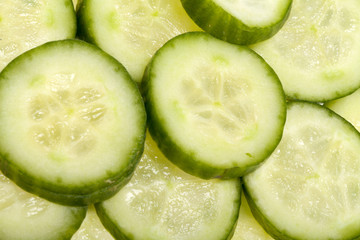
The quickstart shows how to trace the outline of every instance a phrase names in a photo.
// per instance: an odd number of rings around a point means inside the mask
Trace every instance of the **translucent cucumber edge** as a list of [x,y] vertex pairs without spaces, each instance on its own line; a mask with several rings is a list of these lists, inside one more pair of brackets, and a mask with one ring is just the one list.
[[72,206],[82,206],[105,200],[116,194],[130,179],[141,157],[144,150],[146,131],[146,124],[147,118],[144,103],[140,92],[136,83],[131,78],[126,69],[116,59],[104,52],[99,48],[93,45],[77,39],[67,39],[65,40],[51,41],[30,50],[17,57],[6,66],[0,74],[0,82],[7,78],[7,72],[10,71],[27,58],[35,58],[37,53],[57,45],[62,45],[67,44],[69,48],[75,45],[81,45],[98,54],[102,55],[104,59],[114,66],[113,70],[120,74],[126,83],[133,89],[136,106],[138,106],[141,119],[138,123],[144,126],[141,128],[142,135],[137,137],[137,142],[131,154],[126,168],[120,169],[110,176],[106,176],[104,179],[100,179],[96,182],[91,182],[86,185],[78,186],[72,186],[66,187],[60,184],[59,185],[47,182],[47,181],[27,174],[25,170],[18,166],[5,154],[0,151],[0,169],[6,177],[12,180],[20,187],[26,191],[39,196],[52,202]]
[[[255,201],[257,200],[252,196],[251,191],[247,186],[246,182],[246,175],[242,177],[243,181],[243,191],[251,211],[254,217],[257,221],[269,235],[275,239],[284,240],[302,240],[304,239],[291,237],[290,234],[285,231],[282,231],[275,227],[267,217],[263,214],[258,206]],[[360,136],[360,132],[358,132],[354,126],[341,116],[335,112],[325,106],[322,106],[317,103],[300,100],[292,100],[294,101],[289,101],[287,105],[289,110],[296,105],[308,105],[314,107],[312,108],[317,108],[323,111],[326,111],[330,118],[335,117],[339,119],[349,128]],[[356,236],[351,237],[347,239],[341,239],[344,240],[360,240],[360,229],[359,234]]]
[[[107,209],[104,207],[102,202],[101,202],[94,204],[96,211],[97,214],[99,218],[103,225],[115,239],[128,240],[136,240],[133,235],[117,224],[109,217],[107,213]],[[228,234],[222,239],[218,239],[221,240],[231,240],[233,236],[236,229],[237,223],[239,216],[241,204],[241,195],[243,191],[242,184],[243,183],[241,179],[240,178],[238,179],[234,179],[234,181],[237,185],[238,197],[234,202],[234,205],[237,205],[238,208],[234,210],[234,214],[232,218],[233,219],[232,223],[229,224],[229,229]]]
[[[278,86],[284,100],[283,105],[284,103],[283,111],[284,110],[279,118],[278,134],[272,139],[272,144],[268,144],[267,148],[264,150],[263,155],[251,163],[241,166],[226,168],[222,168],[203,163],[196,159],[192,153],[185,153],[177,143],[169,135],[162,123],[163,121],[156,110],[151,90],[152,86],[150,79],[156,75],[151,70],[157,56],[161,54],[162,50],[168,47],[172,48],[173,40],[176,39],[198,36],[206,38],[213,38],[209,34],[202,32],[188,32],[177,36],[166,43],[155,53],[153,58],[147,66],[142,80],[141,91],[144,98],[148,119],[148,128],[151,135],[159,148],[166,157],[184,171],[192,175],[205,179],[218,178],[227,179],[240,177],[256,168],[256,166],[268,157],[275,149],[281,139],[286,118],[286,106],[285,95],[280,80],[277,81]],[[264,59],[251,49],[249,51],[259,57],[267,69],[268,73],[274,76],[277,76],[273,69],[266,63]],[[238,46],[239,48],[243,48],[242,46]]]
[[[59,236],[61,233],[61,239],[60,237],[53,239],[56,240],[70,240],[75,233],[80,229],[81,225],[84,220],[85,219],[88,207],[86,206],[82,207],[69,207],[67,208],[71,208],[71,213],[73,216],[73,223],[70,225],[68,227],[66,232],[59,232]],[[42,240],[52,240],[47,238],[45,239]],[[42,239],[38,239],[36,240],[40,240]]]
[[92,16],[89,15],[91,11],[89,9],[91,5],[92,4],[88,4],[89,0],[79,0],[77,7],[76,17],[77,19],[77,36],[78,38],[94,44],[98,46],[98,43],[92,30],[93,28],[93,23]]
[[213,0],[181,0],[183,7],[191,19],[202,29],[215,37],[228,42],[241,45],[248,45],[263,41],[270,38],[278,32],[282,27],[284,25],[290,14],[292,4],[292,0],[288,0],[288,6],[285,8],[281,18],[276,22],[269,26],[263,27],[252,27],[245,24],[241,21],[216,4]]

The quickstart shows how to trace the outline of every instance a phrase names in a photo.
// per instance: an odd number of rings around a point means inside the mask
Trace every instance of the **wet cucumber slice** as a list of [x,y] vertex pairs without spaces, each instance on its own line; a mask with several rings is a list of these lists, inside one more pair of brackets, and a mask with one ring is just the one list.
[[187,13],[194,21],[199,26],[205,31],[218,38],[236,44],[247,45],[259,42],[268,39],[278,32],[284,24],[288,17],[291,9],[292,0],[267,0],[263,1],[235,0],[181,0],[183,6]]
[[127,182],[142,153],[145,134],[146,117],[142,98],[135,83],[130,78],[124,67],[114,59],[94,46],[78,40],[64,40],[44,44],[23,54],[9,64],[0,75],[0,167],[4,174],[28,191],[55,202],[71,205],[81,205],[101,201],[115,194],[123,184]]
[[143,89],[149,122],[149,129],[154,139],[167,157],[186,172],[204,178],[222,177],[224,178],[239,177],[266,158],[274,150],[281,138],[286,112],[286,107],[284,95],[280,82],[273,70],[254,52],[246,47],[231,44],[217,39],[208,34],[201,32],[192,32],[175,37],[164,45],[154,56],[147,69],[143,82]]
[[76,17],[71,0],[0,0],[0,71],[14,58],[24,52],[34,47],[42,44],[48,41],[57,40],[75,37],[76,29]]
[[70,239],[71,237],[80,226],[85,216],[86,211],[86,207],[69,207],[56,204],[50,202],[24,191],[7,178],[0,172],[0,239],[9,240],[63,240]]
[[180,0],[165,1],[161,0],[109,0],[105,1],[91,0],[83,0],[78,13],[78,23],[80,35],[86,40],[95,44],[124,64],[125,67],[136,82],[140,82],[142,78],[145,67],[157,49],[161,47],[165,42],[175,36],[188,31],[200,30],[187,15],[181,5]]
[[289,18],[283,27],[275,36],[268,40],[254,45],[253,49],[263,57],[272,66],[282,82],[285,92],[290,98],[318,102],[323,102],[344,96],[353,92],[360,86],[360,72],[357,64],[360,60],[360,15],[358,14],[360,9],[360,2],[356,0],[336,0],[332,1],[324,0],[298,0],[293,2],[293,6]]
[[239,179],[223,180],[216,179],[210,180],[204,180],[185,173],[169,162],[156,146],[151,137],[147,135],[144,154],[130,182],[113,197],[101,203],[95,205],[99,216],[104,225],[113,235],[117,239],[128,239],[145,240],[149,239],[166,240],[171,239],[194,240],[207,240],[230,239],[239,213],[241,190],[241,185]]
[[244,177],[245,188],[249,204],[256,218],[275,239],[304,239],[313,240],[331,239],[336,240],[357,239],[360,235],[360,143],[360,134],[352,125],[328,109],[319,105],[302,102],[295,102],[288,105],[288,114],[283,137],[279,145],[272,155],[255,171]]
[[100,221],[100,220],[93,205],[89,205],[85,218],[77,232],[72,236],[71,240],[114,240],[114,239],[111,234],[107,231]]

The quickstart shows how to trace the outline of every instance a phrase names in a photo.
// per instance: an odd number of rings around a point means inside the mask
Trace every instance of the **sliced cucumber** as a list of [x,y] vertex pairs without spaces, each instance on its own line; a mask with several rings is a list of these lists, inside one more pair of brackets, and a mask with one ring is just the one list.
[[239,213],[241,189],[241,185],[239,179],[223,180],[203,180],[187,174],[170,163],[156,147],[149,135],[146,141],[144,154],[130,182],[113,197],[101,203],[95,205],[100,218],[105,226],[113,235],[116,239],[157,240],[171,239],[196,240],[230,239]]
[[244,195],[243,194],[241,200],[241,204],[237,225],[234,234],[231,240],[273,240],[273,238],[267,233],[265,231],[262,227],[256,220],[252,214],[247,202],[247,201]]
[[76,233],[72,236],[71,240],[114,240],[114,239],[111,234],[107,231],[100,221],[100,220],[97,215],[96,211],[93,205],[90,205],[87,211],[86,216],[80,227]]
[[288,18],[291,8],[292,0],[265,0],[260,1],[246,0],[181,0],[183,6],[188,14],[203,30],[220,39],[236,44],[247,45],[262,41],[271,37],[278,32]]
[[203,178],[222,177],[227,178],[240,176],[265,159],[274,150],[281,138],[286,112],[286,106],[283,91],[278,78],[271,68],[254,52],[248,48],[228,43],[214,38],[204,32],[192,32],[175,37],[163,46],[155,55],[148,67],[144,77],[143,87],[148,115],[150,132],[161,149],[168,158],[185,171],[192,174]]
[[245,187],[250,206],[255,216],[268,232],[277,239],[281,239],[336,240],[356,239],[360,237],[360,134],[352,125],[330,110],[320,105],[301,102],[289,103],[287,121],[285,126],[284,135],[278,147],[270,157],[255,171],[244,177]]
[[109,0],[105,1],[89,0],[83,0],[78,15],[80,35],[85,39],[97,45],[123,63],[135,81],[140,82],[142,78],[144,70],[151,57],[159,47],[160,47],[168,40],[178,34],[199,29],[187,15],[181,5],[180,0],[165,1],[161,0]]
[[75,37],[76,29],[76,17],[71,0],[0,0],[0,71],[14,58],[24,52],[34,47],[42,44],[48,41]]
[[115,194],[129,178],[142,153],[145,134],[146,117],[143,102],[137,87],[121,64],[111,57],[97,48],[79,40],[65,40],[48,43],[22,54],[7,66],[0,75],[0,167],[4,174],[28,191],[55,202],[72,205],[83,205],[103,200]]
[[70,239],[71,237],[80,226],[85,216],[86,211],[86,207],[68,207],[52,203],[22,190],[0,172],[0,239],[5,240],[63,240]]
[[360,109],[359,105],[360,99],[360,90],[358,90],[353,93],[345,97],[328,102],[325,105],[343,117],[348,121],[359,131],[360,131]]
[[290,16],[283,28],[272,38],[253,46],[253,49],[263,57],[272,66],[279,77],[284,87],[285,92],[290,98],[321,102],[341,97],[349,94],[359,88],[360,84],[360,72],[357,64],[360,60],[360,15],[358,14],[360,10],[360,2],[357,0],[295,0],[291,12]]

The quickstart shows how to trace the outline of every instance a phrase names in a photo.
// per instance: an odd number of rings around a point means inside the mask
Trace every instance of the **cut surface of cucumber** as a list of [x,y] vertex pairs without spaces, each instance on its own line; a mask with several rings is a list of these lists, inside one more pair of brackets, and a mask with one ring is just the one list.
[[76,17],[71,0],[0,0],[0,71],[14,58],[24,52],[34,47],[49,41],[75,37],[76,27]]
[[69,207],[55,204],[27,192],[15,185],[11,180],[7,178],[0,172],[0,239],[5,240],[68,240],[80,226],[85,216],[86,211],[86,207]]
[[89,205],[85,218],[77,232],[72,236],[71,240],[115,240],[112,236],[105,228],[102,224],[99,218],[93,205]]
[[239,179],[223,180],[216,179],[212,180],[204,180],[185,173],[169,162],[156,146],[151,138],[147,135],[144,154],[130,182],[113,197],[101,203],[95,205],[99,216],[105,226],[113,235],[117,239],[126,239],[147,240],[151,239],[162,240],[178,239],[185,240],[211,240],[230,239],[239,213],[241,190],[241,185]]
[[283,27],[275,36],[268,40],[254,45],[252,48],[263,57],[272,66],[282,82],[285,92],[290,98],[310,101],[321,102],[341,97],[349,94],[359,88],[360,84],[360,72],[357,64],[360,60],[360,21],[359,11],[360,9],[360,2],[356,0],[334,0],[330,1],[326,0],[299,0],[293,2],[293,6],[289,18]]
[[247,202],[247,201],[244,195],[242,195],[241,201],[241,205],[238,219],[236,228],[235,229],[234,234],[231,240],[273,240],[273,239],[262,227],[256,220],[252,214]]
[[64,40],[44,44],[23,54],[11,62],[0,75],[0,166],[4,174],[26,190],[52,201],[72,205],[88,204],[102,200],[116,193],[129,178],[142,153],[145,134],[146,116],[142,98],[135,82],[133,82],[123,66],[114,59],[96,47],[79,40]]
[[222,177],[239,177],[270,155],[280,140],[285,119],[286,109],[284,94],[278,78],[271,68],[254,52],[248,48],[228,43],[217,39],[208,34],[201,32],[192,32],[175,37],[164,45],[154,56],[145,73],[142,85],[148,114],[150,132],[161,149],[168,158],[185,171],[192,174],[203,178]]
[[353,93],[349,95],[326,103],[325,105],[329,108],[337,113],[343,117],[348,121],[359,131],[360,131],[360,109],[359,105],[360,99],[360,90],[358,90]]
[[120,61],[126,68],[135,81],[140,82],[145,68],[148,62],[155,51],[171,38],[181,33],[189,31],[200,30],[187,15],[181,5],[180,0],[165,1],[163,0],[109,0],[105,1],[89,0],[83,0],[78,13],[80,35],[85,39],[97,45]]
[[236,44],[247,45],[262,41],[271,37],[279,31],[289,16],[292,0],[267,0],[263,1],[241,0],[181,0],[183,6],[187,13],[194,21],[199,26],[205,31],[218,38]]
[[283,137],[279,145],[272,155],[257,169],[244,177],[245,190],[248,201],[254,215],[269,233],[277,239],[304,239],[313,240],[331,239],[336,240],[357,239],[360,235],[360,134],[351,124],[330,110],[320,105],[301,102],[295,102],[289,104],[286,124]]

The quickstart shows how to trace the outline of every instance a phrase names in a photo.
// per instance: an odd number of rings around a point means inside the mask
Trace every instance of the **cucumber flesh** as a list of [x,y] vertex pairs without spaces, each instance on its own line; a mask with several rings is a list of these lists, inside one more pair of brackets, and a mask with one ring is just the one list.
[[236,228],[233,236],[230,240],[273,240],[273,239],[263,228],[257,221],[252,214],[245,197],[243,193],[242,197],[240,210]]
[[360,109],[358,104],[360,100],[360,90],[358,90],[353,93],[347,96],[325,103],[325,107],[326,106],[337,113],[343,117],[348,121],[359,131],[360,131]]
[[222,177],[239,177],[264,160],[274,149],[280,140],[285,119],[286,109],[284,94],[278,78],[271,68],[254,52],[248,48],[228,43],[217,39],[203,32],[192,32],[175,37],[164,45],[154,56],[146,71],[142,85],[148,114],[150,132],[160,148],[168,158],[185,171],[189,173],[203,178]]
[[155,142],[147,135],[144,154],[130,182],[113,197],[95,205],[99,216],[104,225],[113,235],[117,239],[135,239],[139,240],[152,239],[162,240],[169,239],[196,240],[230,239],[239,213],[241,190],[241,185],[239,179],[223,180],[203,180],[187,174],[170,163],[156,147]]
[[292,0],[265,0],[261,1],[237,0],[181,0],[183,7],[191,18],[205,31],[218,38],[235,44],[248,45],[263,41],[271,37],[279,31],[289,16]]
[[260,43],[254,45],[252,48],[263,57],[272,66],[282,82],[285,92],[289,98],[318,102],[322,102],[338,98],[349,94],[356,90],[360,85],[360,72],[357,64],[360,60],[360,46],[358,43],[360,40],[360,17],[358,13],[360,9],[360,2],[356,0],[351,0],[347,1],[339,0],[330,1],[324,0],[300,0],[294,1],[290,16],[280,31],[272,38]]
[[343,240],[360,238],[360,209],[359,205],[360,165],[360,134],[351,124],[328,109],[320,105],[303,102],[292,102],[288,108],[288,115],[283,137],[278,147],[270,157],[257,169],[244,177],[245,192],[254,215],[266,230],[276,239],[312,239],[317,240],[334,239]]
[[44,44],[23,54],[10,63],[0,74],[0,166],[4,174],[26,190],[52,201],[70,205],[86,205],[105,199],[116,193],[122,185],[127,182],[142,153],[145,134],[146,116],[143,101],[136,84],[132,81],[124,68],[114,59],[96,47],[78,40],[64,40]]
[[76,17],[71,0],[34,0],[30,1],[18,0],[0,0],[0,71],[14,58],[24,52],[34,47],[42,44],[48,41],[58,40],[75,37],[76,29]]
[[80,226],[85,216],[86,211],[86,207],[69,207],[56,204],[50,202],[24,191],[7,178],[0,172],[0,239],[9,240],[61,240],[70,239],[71,237]]
[[113,56],[123,64],[136,82],[140,82],[142,78],[145,67],[157,49],[161,47],[166,41],[179,34],[189,31],[200,30],[187,15],[181,5],[180,0],[167,1],[159,0],[109,0],[105,1],[89,0],[83,0],[78,13],[79,18],[79,31],[82,38],[97,45],[105,51]]
[[72,236],[71,240],[114,240],[114,239],[111,234],[107,231],[100,221],[100,220],[97,215],[96,211],[93,205],[90,205],[86,213],[86,216],[80,227],[76,233]]

